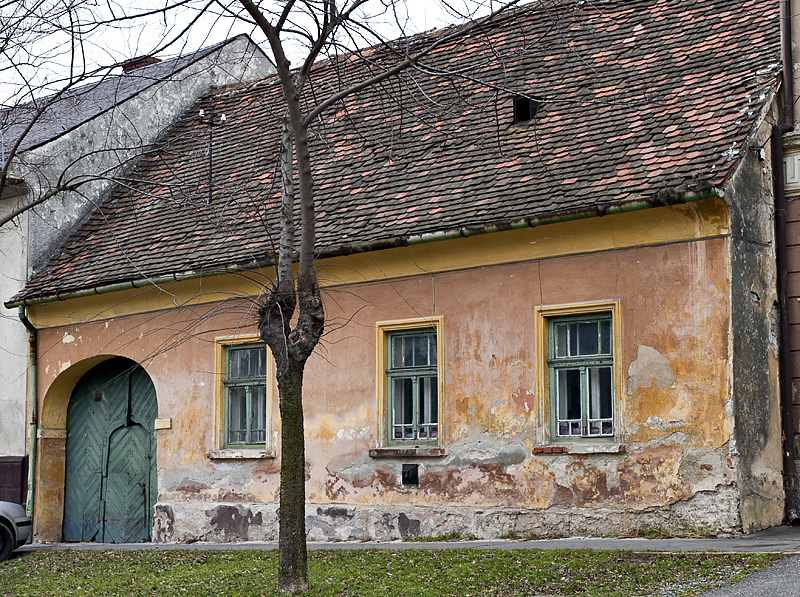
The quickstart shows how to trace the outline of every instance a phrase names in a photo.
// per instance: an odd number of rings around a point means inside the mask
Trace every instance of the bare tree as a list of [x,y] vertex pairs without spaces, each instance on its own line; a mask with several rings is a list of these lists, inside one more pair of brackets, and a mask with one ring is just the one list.
[[[352,26],[369,31],[367,23],[356,21],[355,16],[366,0],[309,2],[288,0],[280,11],[270,15],[248,0],[241,0],[241,4],[267,38],[274,57],[286,106],[282,135],[281,170],[282,180],[281,235],[277,260],[276,279],[259,312],[259,331],[275,357],[281,416],[281,467],[279,545],[279,592],[289,594],[308,590],[308,583],[305,519],[305,456],[302,390],[304,365],[319,342],[324,329],[325,315],[314,263],[315,239],[315,206],[312,158],[309,147],[308,128],[328,108],[349,96],[416,66],[438,47],[466,34],[517,2],[513,1],[502,5],[488,16],[433,40],[413,53],[400,53],[395,64],[374,75],[321,99],[305,113],[301,100],[303,88],[313,64],[323,49],[336,46],[337,35],[343,32],[352,34]],[[301,67],[293,71],[284,49],[283,36],[293,31],[295,12],[311,17],[317,27],[302,32],[311,46]],[[299,193],[300,235],[297,273],[292,272],[295,258],[294,186]],[[296,175],[292,167],[293,157],[296,162]]]
[[[393,64],[374,70],[365,68],[363,79],[331,91],[324,97],[304,93],[311,69],[318,58],[365,44],[385,44],[366,11],[368,0],[288,0],[272,8],[247,0],[236,3],[209,3],[195,8],[198,14],[211,13],[214,19],[228,17],[247,23],[266,37],[277,71],[285,107],[281,133],[280,173],[281,179],[280,235],[276,256],[275,280],[267,290],[258,315],[258,329],[275,358],[281,420],[280,512],[279,519],[279,593],[290,594],[309,590],[305,524],[305,453],[302,385],[305,364],[319,343],[325,327],[325,313],[315,266],[316,227],[313,158],[309,145],[309,127],[319,120],[326,110],[350,96],[410,69],[425,69],[424,60],[434,50],[474,31],[520,0],[498,4],[490,14],[442,34],[423,39],[423,44],[392,46]],[[63,191],[76,190],[87,181],[60,179],[46,191],[0,220],[0,225]],[[73,42],[73,53],[89,30],[89,21],[69,19],[69,26],[60,21],[77,13],[65,7],[58,26]],[[133,18],[119,6],[116,12],[109,7],[109,14],[92,24],[123,26]],[[306,51],[299,69],[291,68],[287,43],[305,45]],[[85,69],[75,78],[73,68],[62,83],[62,91],[99,73]],[[137,18],[162,16],[189,3],[177,2],[153,11],[138,11]],[[402,27],[403,23],[392,1],[381,4],[378,10]],[[0,178],[0,193],[6,183],[10,160],[6,160]],[[46,113],[48,103],[35,109],[31,123]],[[30,126],[18,138],[8,154],[14,156]],[[185,31],[179,28],[162,47],[175,43]],[[110,176],[108,172],[95,172],[94,177]],[[437,75],[435,69],[426,69],[427,75]],[[58,100],[61,90],[51,97]],[[299,214],[299,222],[294,221],[295,213]]]

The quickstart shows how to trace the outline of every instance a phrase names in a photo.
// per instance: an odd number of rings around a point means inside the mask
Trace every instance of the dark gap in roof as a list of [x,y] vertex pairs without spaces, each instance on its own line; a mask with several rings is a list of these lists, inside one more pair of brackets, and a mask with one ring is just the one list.
[[535,117],[541,105],[541,102],[522,96],[518,96],[514,98],[513,109],[513,122],[516,123],[529,121]]
[[161,59],[147,55],[134,58],[122,63],[123,73],[127,73],[149,65],[161,62]]

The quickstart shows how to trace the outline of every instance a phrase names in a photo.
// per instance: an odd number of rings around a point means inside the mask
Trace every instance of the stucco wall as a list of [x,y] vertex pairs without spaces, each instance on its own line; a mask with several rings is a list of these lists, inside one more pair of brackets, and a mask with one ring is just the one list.
[[[698,526],[726,534],[741,529],[731,397],[729,240],[725,236],[540,259],[329,288],[325,290],[328,331],[308,366],[305,380],[308,529],[311,538],[361,539],[453,532],[484,537],[533,532],[548,535],[622,533],[652,527],[687,529]],[[158,431],[159,502],[153,537],[165,541],[275,538],[278,459],[212,459],[207,455],[215,449],[215,336],[255,332],[252,304],[244,301],[220,309],[204,305],[45,329],[40,334],[43,439],[40,445],[39,517],[35,531],[40,539],[56,538],[60,531],[58,483],[63,483],[63,416],[72,386],[98,355],[122,355],[141,362],[154,381],[159,403],[159,417],[170,419],[171,428]],[[619,300],[620,374],[618,432],[602,453],[589,454],[581,442],[569,444],[570,454],[533,454],[543,444],[544,398],[537,375],[536,307]],[[372,458],[368,450],[382,444],[376,386],[376,321],[441,316],[444,370],[443,457]],[[400,484],[401,465],[419,463],[419,487]],[[279,455],[277,401],[273,404],[271,448]]]
[[[0,456],[14,455],[21,456],[26,453],[25,437],[28,333],[18,318],[17,309],[6,309],[0,301],[0,379],[0,452]],[[20,219],[0,229],[0,297],[9,298],[21,290],[26,280],[25,251],[28,236],[27,219]],[[0,200],[0,215],[10,213],[20,196],[22,189],[18,190],[11,188]]]

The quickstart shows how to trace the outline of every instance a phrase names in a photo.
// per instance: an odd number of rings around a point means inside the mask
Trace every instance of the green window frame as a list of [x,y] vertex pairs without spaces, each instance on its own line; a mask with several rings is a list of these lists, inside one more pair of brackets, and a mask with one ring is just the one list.
[[436,328],[418,328],[405,330],[388,332],[386,336],[386,356],[387,414],[388,444],[395,445],[412,442],[416,444],[439,444],[439,423],[438,340]]
[[264,447],[267,440],[267,414],[266,410],[267,394],[266,382],[267,370],[267,353],[265,344],[229,345],[225,350],[225,373],[223,382],[225,395],[224,415],[224,447]]
[[549,318],[548,362],[550,386],[550,420],[551,440],[597,439],[613,438],[615,430],[614,398],[615,394],[614,353],[614,332],[612,313],[590,314]]

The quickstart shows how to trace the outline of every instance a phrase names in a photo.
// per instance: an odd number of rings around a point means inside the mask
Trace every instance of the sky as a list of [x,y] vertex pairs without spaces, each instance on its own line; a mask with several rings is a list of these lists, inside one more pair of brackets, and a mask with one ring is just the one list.
[[[22,14],[26,3],[16,2],[0,6],[0,30],[17,32],[14,38],[20,43],[0,54],[0,106],[6,107],[57,91],[69,76],[71,63],[92,71],[139,56],[154,54],[163,59],[190,52],[199,48],[217,43],[240,33],[247,33],[271,56],[264,35],[251,25],[222,13],[216,0],[185,0],[181,9],[166,14],[152,14],[145,18],[121,20],[97,26],[96,22],[165,6],[165,0],[118,0],[117,5],[110,1],[99,3],[93,0],[78,0],[85,7],[78,12],[70,14],[63,11],[64,2],[57,0],[44,0],[36,5],[47,11],[43,18],[32,18]],[[466,20],[456,15],[485,15],[501,4],[498,0],[410,0],[406,1],[368,0],[363,7],[362,20],[388,39],[441,27]],[[85,33],[79,38],[62,33],[54,33],[41,24],[49,21],[69,25],[82,24]],[[290,60],[298,65],[305,57],[305,49],[298,43],[286,43]],[[241,10],[240,3],[230,0],[226,3],[233,9]],[[260,5],[274,8],[282,3],[262,1]],[[357,42],[362,46],[374,43],[373,38]],[[11,24],[20,24],[16,30]]]

